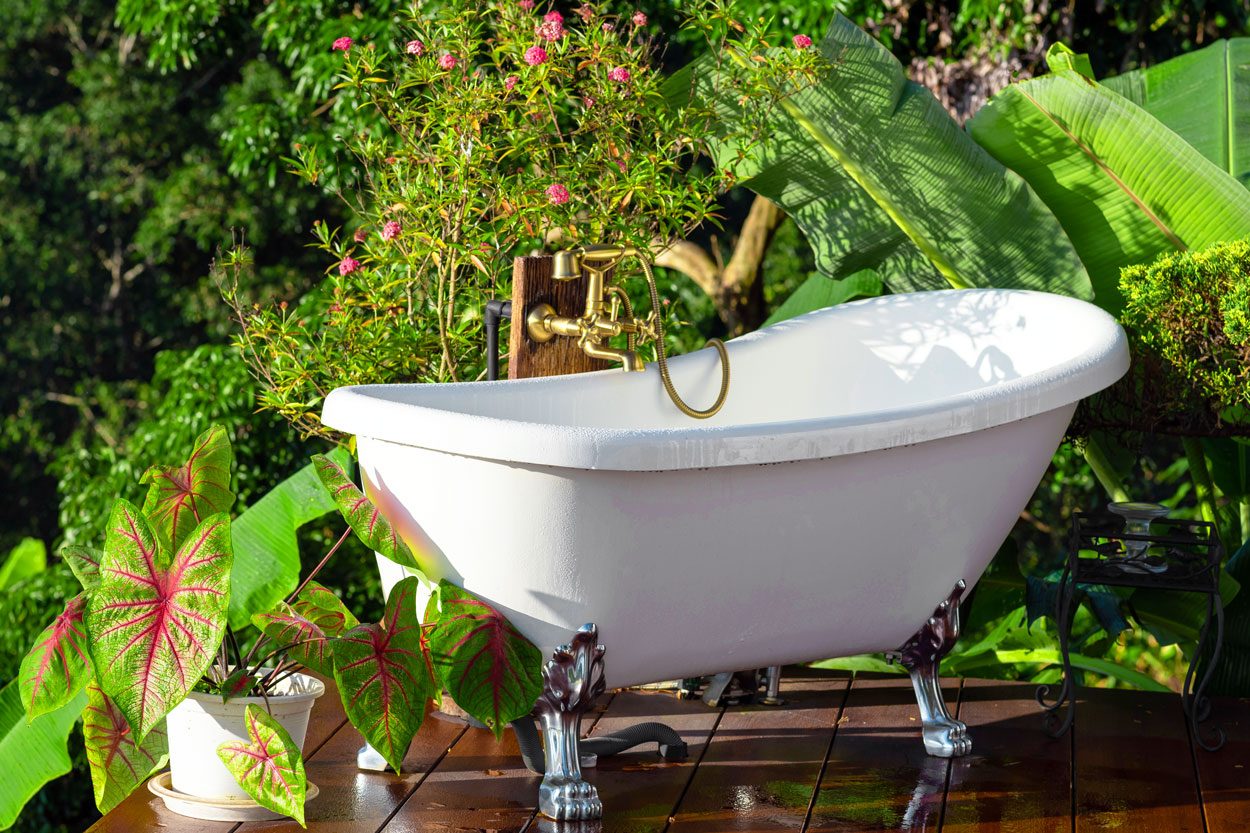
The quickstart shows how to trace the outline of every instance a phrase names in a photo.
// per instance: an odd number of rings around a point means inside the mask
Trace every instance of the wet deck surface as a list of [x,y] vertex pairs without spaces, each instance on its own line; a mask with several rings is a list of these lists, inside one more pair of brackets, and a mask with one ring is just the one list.
[[[688,763],[663,764],[653,749],[603,759],[588,774],[606,804],[603,824],[581,829],[535,817],[538,777],[525,771],[510,734],[498,744],[488,732],[437,719],[429,720],[410,749],[402,776],[358,772],[353,761],[362,739],[348,724],[333,692],[318,702],[306,744],[308,775],[322,790],[306,809],[310,832],[373,833],[380,831],[603,831],[610,833],[717,833],[721,831],[948,831],[961,833],[1124,830],[1134,833],[1231,833],[1250,830],[1250,700],[1215,700],[1212,718],[1228,732],[1228,744],[1215,754],[1194,747],[1176,695],[1084,689],[1074,732],[1058,741],[1045,736],[1031,685],[990,681],[946,681],[947,700],[970,727],[974,754],[952,761],[927,757],[923,752],[915,703],[907,679],[853,679],[833,672],[794,671],[782,686],[787,705],[733,707],[717,710],[663,693],[628,691],[601,698],[599,709],[582,724],[592,734],[609,733],[641,720],[664,720],[680,732],[691,747]],[[236,824],[194,821],[173,814],[142,789],[90,829],[95,833],[140,833],[166,829],[187,833],[298,832],[295,822]]]

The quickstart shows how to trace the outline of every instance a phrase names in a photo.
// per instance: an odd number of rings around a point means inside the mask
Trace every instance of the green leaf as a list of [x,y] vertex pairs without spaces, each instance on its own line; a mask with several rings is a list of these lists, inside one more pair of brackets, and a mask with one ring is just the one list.
[[103,556],[103,552],[89,547],[69,545],[62,548],[60,554],[82,586],[84,590],[90,590],[97,586],[99,581],[99,565]]
[[177,466],[152,466],[142,475],[141,482],[150,484],[143,506],[143,512],[151,524],[163,550],[175,551],[193,530],[208,516],[229,511],[235,497],[230,488],[233,454],[227,433],[223,427],[215,424],[197,438],[192,452],[185,464]]
[[[1182,643],[1187,651],[1197,642],[1202,625],[1206,621],[1208,598],[1205,594],[1178,592],[1147,588],[1140,588],[1134,591],[1131,601],[1136,617],[1162,645]],[[1226,609],[1239,593],[1241,584],[1226,572],[1220,574],[1220,594]]]
[[83,619],[87,601],[85,592],[69,600],[54,622],[41,633],[34,646],[21,662],[19,677],[23,704],[30,719],[55,711],[74,699],[92,678],[88,643]]
[[900,664],[889,662],[876,655],[865,654],[847,657],[823,660],[810,664],[815,668],[864,672],[899,674],[906,673],[906,669]]
[[115,704],[141,740],[191,691],[211,664],[225,630],[231,557],[229,519],[224,513],[208,517],[188,537],[171,561],[159,550],[155,536],[136,507],[124,500],[118,500],[109,521],[100,583],[87,604],[86,623],[91,642],[91,654],[100,687]]
[[412,739],[424,720],[426,704],[435,691],[435,683],[416,608],[417,591],[420,585],[417,577],[407,577],[393,587],[388,597],[385,614],[382,623],[361,625],[353,628],[331,643],[335,679],[347,715],[352,724],[398,773]]
[[135,740],[135,734],[115,704],[110,701],[93,680],[87,687],[87,705],[83,713],[84,744],[90,768],[96,804],[101,813],[108,813],[153,773],[164,766],[168,756],[168,740],[164,721],[158,723],[138,745]]
[[529,713],[542,691],[542,654],[495,608],[471,593],[444,580],[439,583],[439,594],[431,597],[425,620],[434,624],[429,637],[430,647],[442,684],[459,706],[500,736],[509,722]]
[[[300,527],[336,509],[335,504],[326,493],[317,476],[313,464],[309,463],[251,505],[232,524],[234,563],[231,575],[230,625],[241,630],[248,625],[253,615],[270,610],[298,587],[301,566],[297,532]],[[345,461],[351,456],[341,448],[328,455],[332,460]]]
[[338,636],[359,624],[356,619],[330,590],[311,581],[301,593],[294,606],[281,602],[273,610],[253,617],[253,623],[279,646],[291,646],[288,652],[292,659],[321,674],[333,675],[333,667],[328,638]]
[[42,572],[46,569],[46,551],[44,543],[38,539],[26,537],[11,549],[0,569],[0,590],[5,589],[29,577]]
[[[1074,667],[1113,678],[1141,690],[1167,692],[1171,690],[1150,677],[1137,671],[1107,660],[1073,652],[1069,654],[1071,663]],[[1014,650],[997,650],[983,655],[1000,664],[1035,664],[1058,665],[1063,662],[1059,649],[1043,648],[1031,648]],[[967,665],[961,670],[966,671],[973,665]]]
[[292,818],[305,828],[304,807],[307,789],[307,780],[304,763],[298,746],[281,724],[263,709],[255,705],[247,705],[245,716],[249,742],[233,741],[221,744],[217,750],[219,757],[244,791],[261,806]]
[[[732,168],[743,185],[779,204],[805,232],[821,272],[840,278],[871,266],[893,291],[982,286],[1023,287],[1088,298],[1093,295],[1085,269],[1053,215],[1024,182],[974,143],[926,88],[907,79],[904,68],[889,51],[839,13],[818,47],[824,60],[813,82],[777,102],[763,127],[764,140],[746,149],[724,141],[713,148],[718,166]],[[692,91],[699,102],[712,105],[726,135],[755,126],[741,108],[731,69],[717,69],[712,55],[675,74],[664,89],[672,105],[681,107]],[[728,51],[720,61],[747,65],[747,57]]]
[[768,326],[817,310],[837,305],[861,297],[875,297],[882,294],[884,288],[880,277],[872,269],[865,269],[839,280],[817,274],[810,277],[794,290],[782,305],[776,309],[763,325]]
[[381,512],[362,492],[347,475],[341,465],[323,455],[315,455],[312,459],[321,482],[358,538],[367,546],[380,554],[401,565],[419,571],[420,567],[407,544],[399,536],[395,528]]
[[[1202,443],[1209,461],[1210,469],[1214,483],[1225,497],[1234,502],[1242,500],[1250,495],[1250,440],[1225,438],[1203,438]],[[1242,534],[1250,534],[1249,529]]]
[[71,771],[71,762],[67,749],[67,740],[86,701],[85,693],[80,692],[70,703],[32,723],[27,721],[21,701],[18,680],[13,680],[0,691],[0,761],[6,762],[4,776],[0,781],[0,829],[6,829],[14,823],[28,800],[48,782]]
[[1148,262],[1167,250],[1203,248],[1213,243],[1250,236],[1250,191],[1141,107],[1066,66],[1066,60],[1056,62],[1047,76],[1011,85],[992,99],[968,124],[972,137],[1001,162],[1023,176],[1056,215],[1089,272],[1099,305],[1116,314],[1124,306],[1118,284],[1121,267]]
[[1244,185],[1250,187],[1250,37],[1221,41],[1162,63],[1105,80],[1102,84],[1144,109],[1179,135],[1205,157],[1229,173]]

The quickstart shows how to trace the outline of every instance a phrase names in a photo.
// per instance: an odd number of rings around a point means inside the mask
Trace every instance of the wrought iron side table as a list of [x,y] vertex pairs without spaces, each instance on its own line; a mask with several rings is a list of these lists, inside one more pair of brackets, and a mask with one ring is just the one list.
[[[1224,611],[1218,586],[1223,552],[1214,524],[1202,521],[1190,521],[1160,517],[1168,510],[1153,504],[1111,504],[1108,512],[1074,514],[1067,563],[1061,577],[1058,591],[1056,620],[1063,662],[1063,681],[1054,702],[1047,702],[1050,685],[1040,685],[1035,698],[1046,711],[1045,724],[1051,737],[1060,737],[1074,724],[1077,689],[1069,652],[1070,633],[1077,608],[1077,591],[1082,584],[1154,589],[1207,594],[1207,615],[1184,680],[1181,699],[1196,742],[1210,752],[1222,747],[1226,735],[1218,726],[1211,730],[1212,741],[1205,740],[1200,725],[1209,715],[1210,703],[1203,693],[1219,660],[1224,636]],[[1214,640],[1209,656],[1206,651],[1214,629]],[[1066,702],[1069,706],[1061,718],[1060,709]]]

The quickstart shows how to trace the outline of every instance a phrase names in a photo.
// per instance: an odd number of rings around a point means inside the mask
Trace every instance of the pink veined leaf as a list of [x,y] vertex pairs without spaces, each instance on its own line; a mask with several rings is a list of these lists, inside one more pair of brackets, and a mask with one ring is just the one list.
[[398,773],[412,739],[424,720],[427,702],[435,691],[421,636],[421,627],[416,611],[417,577],[408,577],[399,582],[390,592],[383,621],[379,624],[366,624],[353,628],[331,643],[335,678],[346,713],[352,724]]
[[193,530],[208,516],[229,511],[236,496],[229,490],[233,455],[225,429],[215,424],[197,438],[193,451],[185,464],[177,466],[151,466],[142,477],[141,482],[150,484],[143,506],[143,510],[163,547],[170,551],[176,550]]
[[62,548],[60,554],[85,590],[93,589],[99,583],[99,565],[103,555],[101,551],[83,546],[70,545]]
[[161,552],[151,529],[135,506],[124,500],[118,500],[110,517],[100,581],[87,606],[86,623],[99,684],[141,739],[191,690],[212,663],[224,633],[229,595],[229,579],[232,557],[228,516],[221,514],[208,517],[196,528],[171,560]]
[[488,726],[499,737],[509,722],[529,713],[542,691],[542,654],[499,611],[473,594],[446,581],[441,581],[437,598],[432,597],[425,618],[428,623],[435,623],[429,635],[429,642],[442,685],[465,711]]
[[408,546],[400,537],[392,524],[346,474],[342,468],[324,455],[314,455],[312,459],[319,478],[332,497],[343,516],[359,539],[367,546],[393,561],[407,567],[420,570],[420,566]]
[[35,645],[22,661],[19,672],[19,685],[23,703],[29,720],[56,710],[71,701],[92,678],[87,635],[83,619],[87,601],[84,593],[69,600],[61,614],[40,634]]
[[154,772],[164,766],[168,751],[167,737],[163,721],[157,724],[140,744],[136,742],[134,733],[119,710],[93,680],[87,687],[88,703],[83,713],[84,723],[83,728],[86,753],[90,767],[96,804],[101,813],[108,813]]
[[317,673],[333,675],[333,665],[329,651],[328,637],[336,637],[360,623],[331,591],[316,582],[310,582],[301,592],[293,607],[282,601],[271,611],[253,616],[253,623],[274,641],[276,647],[290,646],[288,653],[291,658]]
[[231,672],[221,684],[219,689],[224,703],[235,697],[246,696],[256,682],[257,678],[249,673],[249,669],[245,667],[240,667]]
[[223,743],[217,749],[218,756],[243,790],[261,806],[292,818],[305,828],[304,806],[307,789],[305,766],[299,748],[282,725],[262,708],[255,705],[248,705],[245,714],[249,742],[234,741]]
[[332,591],[315,581],[309,581],[297,598],[294,608],[297,612],[314,622],[329,636],[339,636],[345,631],[355,627],[359,624],[358,620]]

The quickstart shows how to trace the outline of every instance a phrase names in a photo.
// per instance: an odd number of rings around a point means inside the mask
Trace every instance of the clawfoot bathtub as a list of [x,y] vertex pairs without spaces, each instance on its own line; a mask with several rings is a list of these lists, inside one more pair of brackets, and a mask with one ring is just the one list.
[[[932,754],[962,754],[970,748],[964,729],[947,714],[936,683],[937,663],[955,640],[959,594],[975,584],[1039,482],[1079,400],[1114,383],[1129,366],[1125,336],[1111,316],[1079,300],[1028,291],[964,290],[889,296],[821,310],[736,339],[729,346],[733,380],[724,410],[708,421],[691,421],[670,405],[652,365],[642,373],[605,372],[525,381],[352,387],[334,391],[323,407],[325,424],[356,436],[365,488],[407,539],[430,576],[449,578],[496,604],[527,637],[550,652],[591,621],[608,647],[603,674],[610,687],[894,649],[912,673],[922,710],[926,747]],[[692,405],[712,400],[720,380],[716,354],[707,349],[671,361],[674,383]],[[383,561],[385,586],[397,581],[403,569]]]

